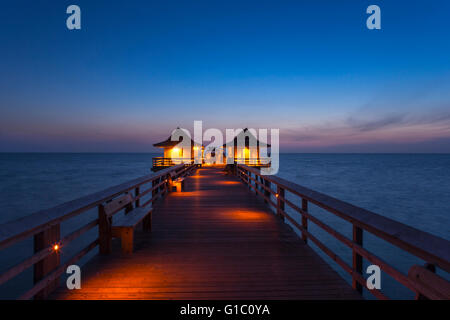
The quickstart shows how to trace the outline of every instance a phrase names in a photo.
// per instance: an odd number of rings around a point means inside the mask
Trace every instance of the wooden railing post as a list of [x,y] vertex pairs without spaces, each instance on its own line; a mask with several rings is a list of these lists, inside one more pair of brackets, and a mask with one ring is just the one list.
[[[158,189],[160,193],[160,198],[162,198],[166,195],[164,193],[165,187],[163,183]],[[164,177],[162,176],[158,179],[158,183],[162,183],[164,181]]]
[[277,215],[278,215],[280,219],[284,220],[284,217],[283,212],[285,208],[285,202],[281,199],[283,198],[284,200],[285,194],[285,189],[280,187],[278,184],[277,189]]
[[[50,273],[59,267],[60,261],[60,242],[60,226],[58,223],[39,233],[34,236],[34,254],[46,249],[54,251],[48,256],[35,264],[34,265],[33,276],[34,284],[36,284]],[[49,294],[59,286],[60,277],[49,282],[45,288],[44,288],[34,296],[34,299],[43,299],[47,298]],[[55,247],[56,244],[59,247]]]
[[164,185],[164,189],[165,197],[169,192],[170,183],[169,180],[170,176],[169,175],[167,175],[164,177],[163,178],[165,182]]
[[[266,188],[264,192],[264,195],[268,198],[266,199],[270,199],[271,194],[270,190],[266,190],[271,188],[271,182],[266,179],[264,180],[264,184]],[[267,203],[269,202],[267,200],[263,200]]]
[[[135,190],[135,197],[138,197],[140,193],[140,187],[136,187]],[[135,206],[136,208],[140,206],[140,199],[137,199],[135,202]]]
[[[362,275],[363,267],[363,257],[354,250],[353,250],[352,254],[353,266],[353,273],[357,273]],[[363,230],[357,226],[353,225],[353,242],[358,245],[362,247],[363,245]],[[363,286],[353,277],[352,281],[352,285],[353,289],[354,289],[361,294],[362,294]]]
[[[152,205],[153,207],[156,200],[156,196],[158,192],[157,188],[152,191],[152,197],[154,200],[152,201]],[[153,179],[152,182],[152,188],[155,188],[155,187],[158,183],[157,179]]]
[[98,213],[99,223],[98,227],[99,231],[99,250],[100,254],[107,254],[111,253],[112,249],[111,238],[112,240],[111,223],[111,218],[106,215],[103,205],[99,205],[98,208]]
[[[302,220],[301,218],[302,227],[303,227],[306,232],[308,228],[308,221],[306,216],[302,214]],[[302,201],[302,210],[307,213],[308,211],[308,202],[307,200],[303,198]],[[306,245],[307,241],[307,237],[306,233],[302,232],[302,239],[305,243]]]

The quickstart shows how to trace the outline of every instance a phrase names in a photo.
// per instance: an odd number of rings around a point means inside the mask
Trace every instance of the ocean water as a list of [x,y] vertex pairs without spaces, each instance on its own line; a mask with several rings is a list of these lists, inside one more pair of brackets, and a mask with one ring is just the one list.
[[[312,189],[319,191],[446,239],[450,239],[450,155],[446,154],[281,154],[279,176]],[[0,153],[0,224],[106,188],[149,173],[154,154],[57,154],[20,153],[16,154]],[[405,273],[412,264],[424,262],[365,232],[364,246]],[[32,254],[32,240],[26,240],[0,252],[0,273]],[[32,281],[31,269],[19,277],[0,286],[0,298],[14,298]],[[347,262],[351,262],[351,250],[310,223],[310,231]],[[347,236],[351,238],[351,225],[329,213],[311,206],[312,214]],[[382,273],[382,289],[389,297],[398,299],[411,298],[412,293]],[[62,226],[62,235],[67,234],[75,226],[94,217],[97,212],[93,211],[81,217],[72,219]],[[63,253],[62,261],[94,239],[95,229],[82,238],[77,246]],[[337,265],[312,245],[346,280],[351,280]],[[288,209],[294,218],[298,220],[298,214]],[[299,201],[291,195],[287,194],[288,199]]]

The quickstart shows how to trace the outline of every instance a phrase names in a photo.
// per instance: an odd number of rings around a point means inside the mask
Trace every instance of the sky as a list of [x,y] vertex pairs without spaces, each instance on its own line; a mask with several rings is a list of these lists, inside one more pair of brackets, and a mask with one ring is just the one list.
[[[203,128],[279,128],[281,152],[450,152],[450,1],[317,0],[301,1],[225,1],[207,0],[164,1],[100,0],[42,1],[2,0],[0,11],[0,152],[156,152],[152,144],[167,138],[177,125],[192,131],[194,120],[203,120]],[[381,30],[368,30],[366,7],[376,3],[381,9]],[[68,30],[66,8],[74,3],[81,8],[81,30]]]

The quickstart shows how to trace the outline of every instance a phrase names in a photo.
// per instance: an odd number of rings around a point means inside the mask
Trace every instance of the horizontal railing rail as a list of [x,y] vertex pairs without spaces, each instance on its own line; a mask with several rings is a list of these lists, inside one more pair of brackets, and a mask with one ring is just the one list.
[[169,158],[159,157],[155,157],[152,159],[152,163],[153,167],[167,167],[174,166],[180,164],[192,164],[194,163],[194,159],[182,158]]
[[[277,215],[281,218],[287,220],[300,231],[302,238],[306,244],[310,240],[352,277],[352,287],[360,293],[366,286],[366,281],[362,275],[363,258],[372,263],[377,265],[394,279],[414,292],[418,295],[417,287],[413,280],[367,249],[363,245],[363,231],[366,231],[411,254],[427,262],[427,267],[436,266],[447,272],[450,272],[450,241],[441,238],[353,205],[299,185],[276,176],[261,175],[259,170],[239,163],[236,167],[236,173],[240,179],[257,193],[264,198],[267,203],[274,207]],[[348,264],[308,230],[308,222],[313,223],[348,247],[352,250],[352,266]],[[352,224],[352,239],[345,236],[320,220],[315,216],[310,214],[309,203],[313,204]],[[297,221],[286,212],[285,204],[300,214],[301,223]],[[367,290],[379,299],[388,299],[379,289]],[[286,191],[300,198],[298,205],[287,199]],[[276,189],[272,189],[272,184]]]
[[[98,216],[94,219],[61,239],[60,232],[60,224],[64,221],[97,207],[100,214],[100,206],[120,196],[134,191],[133,200],[135,207],[146,207],[168,192],[169,178],[184,175],[196,166],[180,164],[175,166],[144,176],[62,204],[50,209],[43,210],[22,218],[0,225],[0,251],[30,237],[34,239],[34,254],[0,274],[0,285],[12,279],[29,268],[33,267],[34,285],[20,297],[20,299],[45,298],[59,285],[59,278],[68,266],[77,262],[99,244],[99,238],[94,240],[71,258],[65,264],[60,264],[59,248],[66,247],[75,240],[99,224]],[[141,205],[141,199],[151,193],[151,198]],[[150,183],[145,191],[141,188]]]
[[243,164],[252,167],[252,166],[263,167],[269,167],[271,164],[271,159],[269,158],[264,158],[260,157],[262,158],[234,158],[234,163],[237,164]]
[[[271,158],[240,158],[228,159],[226,157],[219,161],[243,164],[250,166],[265,167],[269,167],[271,164]],[[188,163],[192,164],[195,160],[194,159],[180,158],[173,158],[157,157],[152,158],[152,163],[153,167],[167,167],[176,165],[182,163]],[[209,161],[206,159],[202,159],[198,161],[203,164]]]

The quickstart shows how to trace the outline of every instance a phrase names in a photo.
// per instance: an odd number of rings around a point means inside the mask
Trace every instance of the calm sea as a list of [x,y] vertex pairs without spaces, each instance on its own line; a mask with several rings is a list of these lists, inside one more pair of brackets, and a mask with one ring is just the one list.
[[[417,228],[450,240],[450,155],[446,154],[282,154],[280,158],[280,169],[279,176]],[[0,224],[64,202],[149,173],[154,154],[53,154],[24,153],[14,154],[0,153]],[[406,272],[411,264],[423,262],[366,233],[364,245],[400,270]],[[32,253],[29,239],[0,252],[0,273]],[[28,271],[17,279],[0,286],[0,298],[14,297],[21,293],[26,283],[31,282],[32,272]],[[351,250],[340,244],[336,240],[312,225],[310,230],[346,261],[351,261]],[[351,226],[338,218],[317,208],[312,208],[312,213],[347,236],[351,236]],[[397,284],[384,273],[382,279],[382,288],[391,298],[411,298],[410,291]],[[349,281],[349,277],[330,261],[337,271]],[[64,252],[69,257],[71,252]]]

